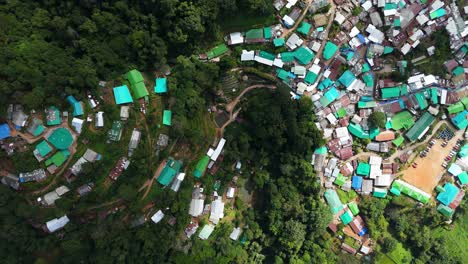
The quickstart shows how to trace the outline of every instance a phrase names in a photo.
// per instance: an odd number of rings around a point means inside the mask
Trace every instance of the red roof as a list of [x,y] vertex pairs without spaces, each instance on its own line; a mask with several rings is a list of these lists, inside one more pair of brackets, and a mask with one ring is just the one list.
[[387,141],[395,139],[395,133],[392,131],[391,131],[387,130],[389,131],[384,131],[380,133],[380,134],[376,136],[375,140],[378,141]]
[[352,147],[346,147],[341,149],[335,153],[340,159],[345,160],[351,158],[353,156],[353,152]]
[[457,195],[454,199],[449,205],[450,208],[452,209],[456,209],[456,207],[458,207],[462,200],[465,194],[466,193],[462,190],[460,190]]
[[343,118],[341,119],[337,122],[341,125],[339,126],[346,127],[350,124],[349,123],[348,118]]
[[452,72],[453,69],[458,66],[458,64],[456,60],[454,59],[452,59],[444,63],[444,67],[448,70],[446,71]]
[[349,224],[353,231],[354,232],[357,234],[358,234],[362,231],[365,226],[365,224],[363,220],[360,215],[359,215],[355,217],[351,223]]

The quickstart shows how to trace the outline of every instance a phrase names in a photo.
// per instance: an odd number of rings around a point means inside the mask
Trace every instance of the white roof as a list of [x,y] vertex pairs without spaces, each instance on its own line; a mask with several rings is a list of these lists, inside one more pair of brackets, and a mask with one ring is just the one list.
[[392,9],[388,10],[384,10],[384,16],[392,16],[397,14],[397,9]]
[[61,186],[57,188],[56,187],[55,193],[56,191],[57,195],[61,196],[70,191],[71,190],[67,187],[63,185]]
[[271,60],[266,59],[259,56],[255,56],[254,59],[256,61],[262,64],[269,65],[267,66],[271,66],[273,65],[273,61]]
[[234,228],[229,237],[231,237],[229,238],[235,241],[240,237],[241,231],[242,231],[240,227],[236,227],[238,228]]
[[295,33],[294,33],[287,39],[286,44],[289,48],[293,50],[297,48],[298,47],[303,44],[303,40]]
[[411,35],[410,38],[412,41],[416,41],[424,37],[425,34],[424,33],[421,29],[419,29]]
[[416,48],[420,43],[420,40],[416,40],[411,46],[412,48]]
[[227,198],[234,198],[235,192],[235,188],[231,187],[229,187],[227,191],[227,195],[226,193]]
[[352,38],[356,36],[360,33],[359,29],[356,29],[358,28],[354,26],[351,30],[349,34],[350,37]]
[[282,18],[285,23],[291,26],[294,25],[295,21],[290,17],[287,15],[286,15]]
[[104,126],[104,122],[103,115],[104,112],[100,111],[101,112],[97,112],[96,115],[96,121],[95,126],[98,127],[102,127]]
[[189,211],[189,215],[196,217],[202,214],[204,205],[204,200],[202,199],[192,199],[190,205]]
[[333,129],[329,128],[325,128],[324,131],[324,138],[329,138],[331,137],[333,133]]
[[391,174],[384,174],[380,176],[379,176],[375,179],[374,184],[376,186],[386,186],[384,187],[390,186],[392,179]]
[[314,52],[318,52],[321,46],[321,43],[320,43],[316,41],[314,41],[311,48]]
[[347,127],[339,127],[335,129],[336,136],[339,138],[348,136],[349,135]]
[[315,64],[314,64],[309,68],[309,72],[310,71],[316,74],[320,74],[319,73],[321,69],[321,67],[319,65]]
[[384,38],[384,33],[377,29],[374,25],[371,24],[369,24],[365,31],[369,33],[368,39],[373,42],[381,44],[383,42]]
[[419,25],[423,25],[427,22],[429,21],[428,15],[427,17],[425,14],[421,14],[417,16],[416,19],[419,24]]
[[221,153],[223,149],[224,145],[226,141],[224,138],[221,138],[220,142],[219,142],[217,147],[214,151],[211,157],[211,160],[216,161]]
[[252,50],[252,51],[243,50],[241,56],[241,61],[250,61],[254,60],[255,55],[255,51]]
[[424,78],[424,74],[417,74],[419,75],[410,76],[407,81],[408,83],[409,84],[419,82]]
[[185,180],[184,179],[186,174],[184,173],[180,173],[177,175],[177,179],[181,181]]
[[431,10],[436,10],[444,6],[444,2],[440,1],[441,0],[437,0],[433,2],[431,6]]
[[224,217],[224,202],[222,201],[222,197],[219,197],[211,203],[211,207],[210,216],[209,220],[215,224],[217,224],[218,223],[220,219]]
[[441,104],[445,105],[446,104],[447,92],[446,90],[442,90],[441,93]]
[[297,86],[296,90],[297,94],[298,94],[302,95],[307,88],[307,85],[305,83],[301,82],[297,84]]
[[123,118],[128,118],[129,116],[129,106],[121,106],[120,117]]
[[363,3],[362,6],[363,7],[365,11],[367,11],[372,7],[372,3],[371,1],[367,1]]
[[437,80],[435,76],[433,75],[425,75],[423,78],[424,85],[428,86],[429,85],[436,84],[437,82]]
[[380,169],[380,165],[371,165],[370,168],[370,173],[369,178],[374,179],[378,178],[377,177],[382,175],[382,170]]
[[77,118],[73,118],[72,121],[72,125],[78,133],[81,133],[83,122],[84,124],[84,120]]
[[275,58],[273,62],[273,65],[277,67],[282,68],[284,64],[282,60],[277,58]]
[[81,171],[82,167],[82,165],[88,162],[84,157],[80,157],[74,165],[70,168],[72,172],[74,175],[78,175]]
[[62,228],[70,221],[66,214],[64,216],[50,220],[51,221],[46,222],[47,229],[52,233]]
[[151,218],[151,219],[154,223],[158,223],[159,222],[163,219],[164,215],[164,213],[160,210],[158,210]]
[[214,149],[210,148],[209,149],[207,152],[207,156],[211,157],[213,155],[214,151]]
[[240,32],[235,32],[230,34],[231,44],[239,44],[244,42],[244,38]]
[[54,191],[52,191],[44,195],[44,200],[47,205],[52,205],[54,204],[56,200],[60,198],[58,194],[57,194],[54,189]]
[[356,124],[360,123],[362,120],[362,119],[359,115],[355,114],[352,119],[351,122],[355,123]]
[[335,114],[329,113],[326,117],[329,122],[333,125],[335,125],[337,122],[337,120],[335,116],[333,115]]
[[334,20],[340,25],[344,22],[346,18],[339,12],[337,12]]
[[210,224],[206,224],[208,225],[205,225],[201,231],[200,230],[199,237],[200,239],[204,240],[208,239],[211,234],[212,233],[214,229],[214,225]]
[[360,250],[363,254],[368,254],[370,252],[370,248],[366,246],[362,246]]
[[382,162],[382,157],[378,156],[371,156],[369,160],[369,164],[372,165],[378,165],[380,166]]
[[411,49],[411,45],[408,43],[406,43],[402,46],[401,51],[403,55],[406,55]]
[[323,76],[326,78],[328,78],[331,73],[331,70],[328,69],[324,71]]

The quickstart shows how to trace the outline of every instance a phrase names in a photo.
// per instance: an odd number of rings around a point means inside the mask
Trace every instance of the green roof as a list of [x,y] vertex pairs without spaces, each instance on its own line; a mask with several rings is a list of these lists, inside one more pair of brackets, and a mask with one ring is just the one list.
[[331,208],[331,212],[334,214],[338,212],[343,209],[343,205],[338,196],[336,191],[332,189],[328,189],[324,192],[324,196],[327,202],[330,206]]
[[408,86],[406,84],[402,84],[401,87],[401,95],[407,95],[408,93]]
[[133,84],[131,85],[133,93],[134,94],[136,99],[139,99],[148,96],[149,94],[145,85],[144,82],[138,82],[140,83]]
[[174,178],[179,172],[182,166],[182,162],[178,160],[170,159],[169,159],[160,174],[157,180],[161,185],[167,186],[171,183]]
[[294,55],[297,61],[301,62],[300,63],[305,65],[309,63],[314,57],[315,56],[313,52],[309,48],[304,46],[300,46],[294,53]]
[[345,225],[350,223],[351,222],[353,217],[351,213],[348,211],[344,212],[340,217],[341,220]]
[[348,207],[354,216],[358,215],[360,211],[359,210],[358,206],[357,206],[356,202],[352,201],[353,202],[348,203]]
[[281,47],[285,45],[285,39],[283,38],[275,38],[273,41],[275,47]]
[[387,195],[387,190],[383,189],[378,189],[380,190],[375,189],[373,193],[373,197],[381,198],[385,198]]
[[397,113],[391,120],[391,125],[394,130],[398,130],[403,129],[401,128],[407,129],[411,128],[414,124],[415,123],[410,112],[406,111],[404,111]]
[[429,127],[435,119],[435,117],[430,114],[431,113],[425,112],[421,117],[414,125],[405,135],[409,140],[410,141],[414,141],[423,133],[425,129]]
[[465,144],[460,150],[458,154],[461,158],[462,157],[468,156],[468,144]]
[[200,237],[203,241],[204,240],[208,239],[211,234],[212,233],[214,229],[214,225],[210,224],[208,224],[203,227],[204,228],[200,231],[199,235],[199,239]]
[[369,101],[363,102],[365,101],[359,101],[358,104],[358,108],[373,108],[377,106],[377,103],[374,101]]
[[263,29],[252,29],[247,31],[245,36],[246,40],[259,39],[263,38],[264,34],[264,33]]
[[468,110],[463,110],[465,111],[458,113],[453,119],[452,117],[452,121],[457,128],[460,129],[465,129],[468,125]]
[[221,44],[208,51],[207,53],[207,57],[210,61],[212,59],[220,56],[227,52],[228,50],[227,46],[225,44]]
[[457,176],[461,184],[464,185],[468,183],[468,173],[465,171],[462,172],[462,173]]
[[302,34],[307,36],[311,28],[311,24],[307,23],[308,22],[303,21],[297,29],[298,32]]
[[383,55],[384,53],[384,55],[392,53],[394,50],[394,48],[389,46],[385,46],[384,49]]
[[456,186],[449,182],[447,182],[444,186],[445,192],[441,192],[437,195],[436,199],[443,204],[447,206],[453,201],[459,192],[460,190]]
[[431,91],[431,100],[432,104],[438,104],[438,99],[437,90],[436,88],[432,88]]
[[345,117],[347,113],[345,108],[341,107],[341,108],[337,110],[336,114],[337,118],[341,118]]
[[45,127],[42,125],[38,125],[36,129],[34,130],[33,135],[35,137],[39,136],[41,134],[45,131]]
[[458,102],[458,103],[450,105],[447,109],[449,114],[455,114],[463,111],[465,108],[462,102]]
[[426,99],[424,95],[424,93],[419,93],[415,94],[415,96],[419,105],[421,110],[425,110],[423,109],[427,108],[428,104]]
[[326,92],[325,92],[324,96],[319,99],[319,100],[323,107],[325,107],[329,105],[332,102],[338,98],[339,94],[338,90],[334,87],[331,88],[331,89]]
[[163,125],[171,126],[171,124],[172,112],[169,110],[164,110],[163,115]]
[[444,16],[446,12],[444,8],[438,8],[440,9],[431,12],[430,14],[430,18],[433,19],[434,19]]
[[327,147],[323,146],[319,148],[317,148],[314,152],[314,154],[318,154],[325,155],[327,154]]
[[362,73],[365,73],[371,70],[371,69],[368,63],[366,62],[362,64]]
[[285,81],[289,81],[288,77],[289,75],[290,74],[286,71],[282,69],[277,69],[277,74],[278,78],[279,78]]
[[400,18],[396,18],[395,20],[394,18],[394,26],[396,27],[400,27],[401,26],[401,22]]
[[430,198],[430,194],[428,194],[417,188],[403,181],[399,180],[395,180],[392,185],[391,192],[396,195],[399,196],[398,191],[407,195],[416,200],[425,204],[429,202]]
[[260,51],[259,54],[259,56],[265,59],[272,60],[276,59],[275,58],[275,55],[271,53],[264,51]]
[[121,137],[123,124],[122,123],[121,121],[115,120],[117,121],[113,121],[111,130],[108,131],[108,136],[109,140],[114,141],[119,141]]
[[396,196],[400,196],[401,192],[398,188],[392,186],[390,190],[390,192]]
[[465,107],[465,109],[468,109],[468,97],[464,97],[461,101]]
[[55,119],[48,119],[47,117],[47,125],[50,126],[59,125],[61,122],[60,117],[60,113],[59,109],[54,106],[51,106],[48,111],[53,111],[55,113],[54,118]]
[[281,54],[281,58],[282,62],[286,63],[294,61],[295,55],[295,53],[293,52],[284,52],[282,53]]
[[[374,79],[372,75],[373,74],[368,73],[363,75],[363,81],[364,81],[366,86],[369,87],[373,87],[374,85]],[[365,65],[367,65],[366,63]]]
[[338,46],[332,42],[328,41],[327,42],[324,48],[323,54],[323,58],[326,60],[327,60],[331,59],[338,50]]
[[447,217],[451,217],[453,215],[454,211],[453,209],[449,207],[442,204],[439,204],[438,208],[437,206],[437,211],[438,211],[442,214]]
[[338,82],[345,86],[347,88],[349,87],[356,78],[354,74],[349,70],[347,70],[339,77]]
[[347,178],[340,173],[339,173],[334,182],[336,185],[340,186],[344,185],[345,181],[346,183]]
[[194,171],[194,175],[196,178],[200,178],[205,170],[210,160],[210,158],[206,155],[201,159],[200,159],[196,166],[196,167]]
[[398,7],[396,3],[386,3],[384,7],[384,10],[390,10],[397,9],[397,7]]
[[382,99],[386,99],[395,97],[399,97],[400,95],[400,87],[398,86],[394,87],[382,88],[381,87]]
[[155,93],[166,93],[167,91],[167,79],[165,78],[156,78],[155,85],[154,89]]
[[369,132],[372,132],[369,134],[368,132],[364,131],[361,125],[352,123],[348,125],[348,131],[353,135],[359,138],[367,138],[371,139],[375,138],[376,134],[377,136],[379,132],[379,129],[377,128]]
[[142,75],[138,70],[134,69],[127,73],[127,78],[132,86],[140,82],[144,81],[144,79]]
[[317,74],[313,73],[315,72],[309,71],[308,71],[304,79],[304,82],[308,84],[312,84],[315,83],[315,82],[317,78]]
[[392,141],[395,146],[398,147],[404,142],[404,140],[403,136],[400,135],[400,136]]
[[36,149],[40,155],[40,156],[44,157],[52,151],[52,149],[48,143],[44,140],[42,140],[36,147]]
[[272,36],[271,32],[271,28],[269,27],[265,27],[263,28],[264,38],[266,39],[270,39]]
[[359,162],[358,165],[356,172],[356,174],[366,176],[368,176],[370,172],[370,165],[367,163]]
[[114,96],[117,105],[121,104],[132,103],[133,101],[133,99],[127,86],[128,85],[121,85],[123,86],[115,87],[113,88]]
[[50,158],[45,162],[45,165],[48,166],[52,164],[53,164],[58,167],[62,166],[65,162],[68,156],[69,156],[69,152],[67,151],[58,151]]
[[65,128],[56,128],[48,138],[48,140],[56,149],[63,150],[68,149],[73,142],[73,138],[70,132]]

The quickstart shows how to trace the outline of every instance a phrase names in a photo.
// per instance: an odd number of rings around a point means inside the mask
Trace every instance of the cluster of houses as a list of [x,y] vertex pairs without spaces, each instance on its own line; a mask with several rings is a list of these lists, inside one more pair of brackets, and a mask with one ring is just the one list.
[[[323,183],[327,189],[325,197],[332,208],[340,208],[334,212],[338,221],[351,226],[351,230],[359,237],[364,235],[365,225],[352,205],[342,205],[334,189],[346,192],[353,190],[361,194],[382,198],[386,197],[389,191],[394,195],[405,194],[423,203],[428,203],[431,195],[401,180],[393,180],[399,169],[399,164],[387,162],[377,155],[387,156],[406,145],[423,139],[437,119],[449,119],[457,129],[464,130],[468,127],[468,99],[466,92],[468,85],[467,35],[468,25],[455,2],[445,2],[441,0],[429,1],[372,0],[356,1],[335,0],[336,8],[334,17],[328,17],[322,14],[315,14],[302,21],[297,21],[301,16],[300,2],[277,0],[273,4],[278,11],[286,9],[285,15],[281,17],[281,24],[228,34],[225,38],[227,46],[254,43],[270,44],[277,50],[281,48],[288,50],[276,54],[263,50],[242,50],[240,61],[246,64],[256,63],[271,67],[278,79],[291,88],[291,98],[296,99],[306,96],[312,99],[317,119],[316,124],[327,140],[327,145],[316,150],[312,158],[313,167],[321,176]],[[405,56],[436,31],[447,29],[454,58],[447,61],[444,65],[448,75],[442,77],[412,71],[406,81],[396,81],[382,76],[381,72],[390,73],[398,69],[402,75],[407,74],[408,61],[402,60],[388,69],[388,56],[397,56],[395,49]],[[449,197],[439,208],[447,214],[457,206],[461,199],[463,191],[455,192],[451,185],[438,188],[442,197]],[[385,112],[385,128],[378,128],[368,120],[373,112]],[[437,45],[427,48],[427,55],[412,60],[411,64],[430,63],[430,59],[437,51]],[[352,158],[360,151],[376,152],[367,162],[359,161]],[[343,245],[344,250],[354,254],[359,250],[363,254],[370,252],[363,239],[363,249],[350,249],[349,245]],[[327,21],[339,29],[334,36],[329,36]],[[284,37],[284,32],[296,25],[296,29]],[[219,56],[230,51],[223,43],[223,52],[215,55]],[[468,13],[468,8],[464,7],[465,18]],[[465,174],[461,173],[461,179],[466,180]],[[328,1],[316,1],[327,5]]]

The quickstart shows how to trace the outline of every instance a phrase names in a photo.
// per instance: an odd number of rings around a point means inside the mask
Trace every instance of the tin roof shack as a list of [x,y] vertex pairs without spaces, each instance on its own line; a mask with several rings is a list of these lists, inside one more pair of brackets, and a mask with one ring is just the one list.
[[109,175],[110,178],[115,181],[122,175],[123,171],[127,169],[130,164],[130,161],[125,157],[123,157],[119,159],[116,165],[111,171]]
[[189,215],[196,217],[200,216],[203,212],[205,195],[203,193],[203,189],[198,186],[196,186],[193,191],[192,194],[192,198],[189,209]]
[[180,188],[181,184],[183,181],[185,177],[185,173],[178,173],[177,177],[176,177],[171,186],[171,190],[175,191],[173,192],[178,192],[178,191]]
[[20,190],[20,186],[19,177],[15,175],[9,173],[5,176],[1,177],[0,182],[3,184],[7,186],[9,186],[15,190]]
[[45,179],[46,179],[46,173],[44,169],[37,169],[31,172],[21,173],[19,175],[19,182],[22,183],[34,181],[41,181]]
[[90,162],[92,163],[96,161],[101,159],[101,155],[92,150],[88,148],[81,158],[77,160],[75,164],[70,168],[71,173],[75,176],[77,176],[81,173],[82,167],[82,165],[88,162]]
[[125,121],[128,120],[129,116],[129,106],[121,106],[120,113],[120,117],[121,121]]
[[45,206],[50,206],[54,205],[56,200],[60,199],[62,196],[70,191],[69,188],[63,185],[46,194],[42,197],[40,197],[36,200],[40,203]]
[[128,155],[130,158],[133,154],[134,150],[138,147],[138,143],[140,142],[141,136],[141,132],[134,128],[134,130],[132,132],[131,138],[129,144],[128,151]]
[[94,183],[91,182],[83,185],[77,188],[77,192],[80,197],[83,197],[90,193],[94,187]]
[[192,222],[186,227],[184,232],[187,237],[187,238],[191,238],[192,235],[195,234],[199,226],[197,222]]
[[111,130],[108,131],[108,141],[113,141],[115,142],[120,141],[122,135],[123,127],[123,123],[120,121],[113,121],[112,127]]

